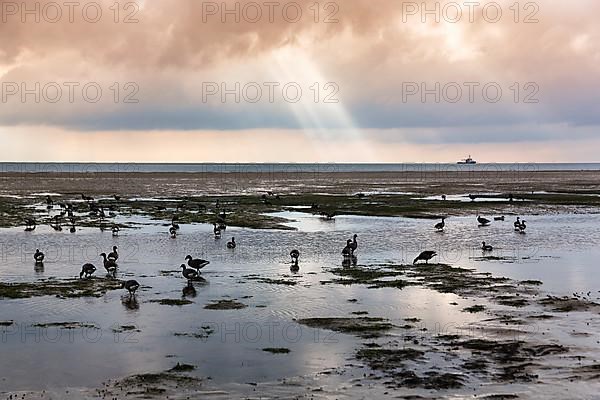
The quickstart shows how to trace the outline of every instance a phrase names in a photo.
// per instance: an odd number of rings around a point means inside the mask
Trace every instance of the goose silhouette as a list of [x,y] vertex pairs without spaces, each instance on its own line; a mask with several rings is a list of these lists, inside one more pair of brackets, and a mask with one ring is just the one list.
[[188,280],[188,282],[195,280],[198,278],[198,273],[197,271],[193,269],[187,268],[185,264],[181,264],[182,271],[182,275]]
[[236,248],[236,244],[235,239],[236,238],[232,237],[231,241],[227,243],[227,248],[231,249],[235,249]]
[[199,274],[200,269],[201,269],[210,264],[210,262],[206,260],[200,259],[193,259],[191,255],[187,255],[185,258],[186,261],[188,266],[196,270],[197,274]]
[[172,225],[171,225],[175,230],[179,230],[180,228],[179,224],[176,223],[177,219],[178,218],[174,216],[172,219]]
[[352,255],[352,249],[351,244],[352,246],[352,240],[350,239],[348,239],[346,245],[343,249],[342,251],[342,255],[345,257],[351,257]]
[[90,278],[96,271],[96,267],[92,264],[87,263],[89,264],[83,264],[82,269],[80,275],[80,279],[84,277],[86,278]]
[[117,246],[113,246],[113,250],[112,252],[108,254],[107,258],[112,261],[116,262],[117,261],[119,257],[118,252],[117,253],[118,248]]
[[38,249],[36,249],[36,251],[33,256],[36,263],[43,263],[45,256],[43,252],[42,252]]
[[443,231],[443,230],[445,226],[445,217],[442,217],[442,218],[441,222],[440,222],[435,225],[435,229],[439,231]]
[[526,225],[526,221],[524,220],[522,220],[519,227],[519,232],[522,234],[524,234],[527,227]]
[[216,223],[213,223],[213,232],[215,236],[215,238],[220,238],[221,236],[221,230],[217,225]]
[[414,259],[413,264],[417,264],[418,261],[425,261],[426,264],[428,264],[428,261],[435,257],[437,255],[436,251],[424,251],[421,253]]
[[37,223],[36,223],[35,219],[31,218],[24,219],[26,227],[25,230],[27,232],[31,232],[35,230],[36,228]]
[[107,257],[106,253],[101,253],[100,255],[103,259],[103,265],[109,275],[115,276],[117,268],[117,264],[115,261],[107,259]]
[[133,296],[140,286],[140,284],[135,280],[129,280],[125,282],[123,282],[122,288],[127,289],[131,297],[132,296]]
[[297,249],[293,249],[290,253],[290,256],[292,260],[292,264],[289,270],[293,273],[295,273],[299,272],[299,262],[298,264],[300,253]]
[[356,251],[358,246],[357,239],[358,234],[354,234],[353,236],[353,240],[351,244],[352,255]]
[[480,226],[486,226],[490,224],[491,222],[491,221],[487,219],[480,216],[477,216],[477,220]]

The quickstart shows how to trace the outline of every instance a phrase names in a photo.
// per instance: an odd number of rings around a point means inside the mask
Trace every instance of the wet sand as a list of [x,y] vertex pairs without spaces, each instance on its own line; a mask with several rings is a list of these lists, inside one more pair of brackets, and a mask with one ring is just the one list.
[[[265,218],[264,214],[296,207],[315,207],[315,213],[358,215],[434,218],[482,213],[506,214],[557,213],[563,212],[594,213],[600,205],[600,174],[596,171],[539,172],[498,170],[486,172],[460,171],[388,173],[293,173],[258,173],[254,172],[224,173],[57,173],[21,174],[7,173],[0,175],[0,227],[20,226],[28,215],[27,206],[49,194],[56,195],[56,202],[79,200],[82,193],[103,200],[105,208],[127,207],[132,213],[138,213],[161,219],[167,219],[164,207],[178,211],[199,211],[197,215],[183,212],[179,215],[183,222],[212,222],[205,211],[212,211],[220,203],[223,209],[235,208],[237,212],[233,225],[252,228],[283,228],[281,220]],[[115,193],[123,198],[123,202],[111,201]],[[94,225],[97,221],[84,219],[82,225]],[[158,204],[155,199],[171,201]],[[447,196],[447,201],[441,201],[443,196]]]
[[328,172],[261,172],[243,171],[228,173],[129,173],[125,172],[115,173],[37,173],[33,174],[7,173],[0,174],[3,192],[18,195],[26,195],[37,192],[105,194],[112,192],[127,196],[172,196],[179,197],[191,194],[201,195],[252,194],[257,190],[269,190],[279,193],[316,193],[321,192],[331,194],[348,194],[373,191],[392,192],[408,192],[429,195],[492,192],[523,194],[542,191],[563,193],[600,194],[600,173],[596,171],[536,171],[515,169],[491,168],[485,172],[454,170],[431,172],[356,172],[352,173]]

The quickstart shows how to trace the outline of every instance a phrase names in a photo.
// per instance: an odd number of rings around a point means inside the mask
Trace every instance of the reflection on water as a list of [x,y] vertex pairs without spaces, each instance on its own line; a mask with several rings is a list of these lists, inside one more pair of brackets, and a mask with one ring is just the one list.
[[[177,239],[171,239],[162,224],[145,220],[139,229],[122,230],[118,237],[83,227],[75,235],[41,226],[31,234],[16,228],[0,231],[3,248],[2,281],[26,282],[49,278],[76,278],[83,263],[92,262],[99,266],[98,255],[117,245],[120,251],[118,279],[136,279],[142,286],[133,297],[122,291],[109,292],[100,298],[63,299],[48,297],[0,301],[1,320],[14,321],[14,325],[4,328],[0,373],[8,390],[43,389],[49,386],[97,386],[104,380],[142,372],[168,370],[172,365],[169,355],[178,355],[178,361],[196,365],[198,376],[211,376],[215,384],[270,381],[293,376],[304,376],[345,365],[361,341],[354,337],[311,329],[297,324],[293,319],[313,317],[342,317],[364,312],[371,316],[387,317],[398,326],[405,325],[404,319],[418,317],[427,329],[458,329],[478,321],[478,316],[459,311],[472,303],[451,294],[442,294],[418,287],[371,289],[361,286],[324,285],[320,283],[332,278],[325,268],[384,262],[410,262],[423,249],[437,250],[440,262],[470,267],[518,279],[538,279],[545,282],[543,289],[558,293],[599,291],[600,277],[595,271],[600,235],[600,215],[527,216],[527,235],[515,234],[511,218],[478,229],[476,217],[447,218],[445,232],[436,233],[431,220],[339,216],[331,223],[307,213],[288,212],[276,214],[291,219],[296,231],[259,231],[229,227],[238,242],[235,252],[227,251],[225,241],[214,240],[211,225],[182,225]],[[178,267],[187,254],[212,261],[202,272],[204,282],[187,283]],[[209,310],[204,306],[219,300],[234,300],[247,307],[233,310]],[[35,328],[36,323],[81,322],[86,326],[68,330]],[[359,244],[354,257],[343,258],[341,252],[347,240],[357,233]],[[284,347],[292,350],[284,359],[278,358],[276,369],[273,356],[261,350],[266,347]],[[32,268],[31,256],[37,247],[46,253],[45,266]],[[479,244],[484,240],[494,246],[493,259],[484,259]],[[289,252],[297,248],[302,255],[297,268],[290,264]],[[182,301],[175,305],[160,304],[164,299]],[[210,327],[210,335],[199,337],[203,327]],[[399,329],[391,334],[400,336],[406,333]],[[57,359],[66,368],[56,368]]]
[[34,265],[34,270],[36,275],[42,275],[44,272],[44,263],[42,262],[36,262]]
[[127,310],[136,311],[140,309],[139,303],[135,295],[128,295],[121,297],[121,301]]
[[350,267],[356,267],[358,263],[358,259],[356,256],[352,255],[350,256],[345,256],[343,257],[342,266],[347,268]]
[[188,282],[188,284],[182,289],[183,297],[186,298],[194,298],[197,296],[197,292],[195,288],[194,287],[192,282]]

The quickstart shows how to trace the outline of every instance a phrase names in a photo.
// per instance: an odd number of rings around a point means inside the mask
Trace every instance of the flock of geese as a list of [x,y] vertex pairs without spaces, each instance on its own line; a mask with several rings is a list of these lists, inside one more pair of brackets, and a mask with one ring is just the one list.
[[[185,257],[186,264],[181,264],[182,274],[188,281],[188,287],[193,281],[202,281],[200,270],[210,264],[209,261],[201,259],[194,259],[190,254]],[[118,268],[117,260],[119,259],[118,246],[113,246],[112,251],[108,253],[102,253],[98,256],[102,258],[103,266],[107,273],[107,277],[115,279]],[[55,222],[49,225],[56,231],[62,231],[60,224],[60,218],[68,214],[71,224],[71,232],[75,233],[75,218],[72,205],[68,204],[60,203],[59,206],[62,210],[60,214],[51,219]],[[226,220],[227,214],[225,209],[218,214],[217,222],[213,223],[213,232],[216,239],[220,239],[222,232],[227,229]],[[106,216],[102,207],[97,207],[92,197],[81,194],[81,198],[89,204],[91,213],[98,216],[102,219]],[[97,269],[95,265],[91,263],[87,263],[82,266],[79,276],[80,279],[89,279],[96,273]],[[136,280],[128,280],[123,282],[122,287],[128,291],[130,296],[134,296],[140,285]],[[168,229],[171,238],[175,239],[180,229],[178,222],[178,218],[174,216]],[[33,256],[37,267],[43,267],[43,263],[46,255],[37,248]],[[36,229],[37,223],[32,217],[25,219],[25,232],[31,232]],[[237,244],[233,236],[230,241],[226,243],[227,248],[232,250],[236,248]],[[54,209],[54,204],[52,198],[47,195],[46,202],[48,209]],[[116,225],[112,227],[112,235],[117,237],[120,229]],[[296,249],[296,262],[296,268],[298,265],[298,261],[299,253]],[[119,200],[119,196],[115,196],[115,200]]]
[[[426,263],[438,254],[434,251],[423,251],[413,262],[414,265],[419,261],[425,261]],[[514,231],[524,235],[527,227],[525,220],[521,220],[519,216],[513,224],[514,228]],[[478,227],[485,227],[490,225],[492,221],[486,218],[479,216],[477,216]],[[437,223],[434,227],[438,232],[443,232],[446,225],[445,222],[446,218],[443,216],[441,222]],[[495,249],[490,245],[483,241],[482,243],[481,250],[484,252],[491,252]],[[496,221],[504,221],[505,217],[503,216],[493,218]]]
[[[226,230],[225,217],[226,219],[226,212],[224,211],[219,214],[219,223],[213,223],[213,232],[216,239],[221,239],[221,232]],[[175,239],[180,228],[179,224],[177,222],[177,217],[173,217],[169,228],[169,232],[171,236],[171,238]],[[226,245],[228,249],[235,249],[236,246],[235,237],[232,237],[230,241]]]
[[[182,275],[188,282],[188,287],[195,281],[202,281],[200,270],[209,265],[210,261],[197,258],[197,260],[188,254],[185,258],[186,263],[181,264]],[[102,253],[98,256],[102,258],[103,266],[107,273],[107,277],[115,279],[118,267],[117,261],[119,257],[117,246],[113,246],[112,251],[108,253]],[[341,251],[343,258],[343,266],[357,265],[357,259],[355,253],[358,247],[357,237],[355,233],[351,239],[347,239],[345,247]],[[227,215],[225,209],[218,214],[217,222],[213,222],[213,232],[216,239],[220,239],[223,231],[227,229],[226,221]],[[82,266],[79,279],[90,279],[97,270],[94,264],[88,262]],[[413,260],[413,264],[423,261],[427,264],[432,259],[438,255],[436,251],[428,250],[422,252]],[[291,272],[299,272],[300,251],[294,248],[289,254],[291,258]],[[122,287],[128,291],[130,296],[134,296],[140,285],[136,280],[128,280],[123,282]],[[174,216],[168,229],[171,238],[176,238],[180,228],[177,217]],[[518,217],[514,223],[514,231],[524,235],[526,228],[526,221]],[[45,254],[37,248],[33,256],[36,266],[43,265]],[[72,222],[72,230],[75,226],[72,206],[66,205],[61,205],[65,214],[69,214]],[[25,231],[32,232],[36,225],[35,219],[25,219]],[[492,221],[481,216],[477,216],[478,227],[488,227]],[[436,231],[443,232],[446,226],[446,217],[443,217],[434,227]],[[485,242],[482,242],[481,251],[486,252],[493,252],[493,247]],[[235,249],[237,245],[234,236],[227,244],[227,249]],[[56,230],[61,230],[57,214],[55,218],[56,226],[50,225]],[[81,194],[82,199],[88,202],[93,202],[93,198]],[[114,226],[112,230],[113,236],[117,236],[119,231],[118,226]],[[46,201],[49,208],[53,207],[52,199],[48,196]],[[504,221],[505,217],[494,217],[494,221]],[[90,207],[94,210],[104,213],[102,209]]]
[[[64,203],[58,203],[58,206],[61,210],[60,214],[54,216],[49,226],[56,231],[60,232],[63,231],[62,218],[67,218],[69,222],[69,233],[76,233],[77,230],[76,225],[77,219],[74,213],[74,209],[72,204]],[[97,216],[102,221],[107,217],[114,217],[115,213],[109,212],[107,216],[103,207],[96,204],[93,197],[87,196],[85,194],[81,194],[81,199],[88,204],[90,212],[90,216]],[[34,232],[37,226],[37,221],[33,218],[25,218],[25,232]],[[46,198],[47,209],[50,210],[54,208],[54,202],[49,194]],[[120,229],[117,225],[113,225],[111,229],[113,236],[118,236]],[[118,201],[121,198],[115,194],[114,199]],[[102,225],[100,229],[104,231],[106,228]]]

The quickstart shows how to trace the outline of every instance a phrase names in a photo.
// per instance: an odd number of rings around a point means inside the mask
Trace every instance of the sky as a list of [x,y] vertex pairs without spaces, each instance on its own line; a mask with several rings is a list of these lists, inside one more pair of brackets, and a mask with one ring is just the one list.
[[161,162],[454,162],[470,154],[480,162],[598,162],[600,112],[600,27],[596,20],[600,4],[594,0],[529,2],[503,1],[402,1],[398,0],[290,1],[234,1],[164,0],[59,2],[43,0],[0,1],[0,161]]

